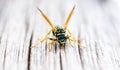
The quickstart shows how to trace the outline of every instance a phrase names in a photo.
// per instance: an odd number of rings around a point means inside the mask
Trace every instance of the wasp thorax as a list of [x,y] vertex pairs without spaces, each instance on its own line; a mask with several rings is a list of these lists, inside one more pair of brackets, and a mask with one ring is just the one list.
[[63,27],[59,26],[56,26],[56,31],[53,32],[53,35],[57,37],[63,35],[65,35],[65,29],[64,31]]

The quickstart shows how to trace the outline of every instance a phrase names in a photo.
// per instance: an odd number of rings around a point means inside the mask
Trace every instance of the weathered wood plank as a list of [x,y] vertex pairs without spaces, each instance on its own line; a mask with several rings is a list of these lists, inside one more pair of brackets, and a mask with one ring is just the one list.
[[[79,0],[75,1],[69,0],[70,1],[52,0],[35,0],[25,0],[27,1],[21,0],[0,0],[0,59],[0,70],[120,70],[120,17],[120,4],[119,0]],[[78,44],[72,43],[75,47],[71,47],[68,43],[65,49],[65,51],[61,50],[57,42],[53,46],[52,52],[49,52],[49,44],[48,46],[49,41],[46,41],[42,43],[38,46],[33,48],[30,48],[30,46],[38,42],[38,38],[42,38],[47,32],[50,28],[51,29],[47,22],[42,18],[36,7],[39,7],[51,20],[55,25],[64,25],[65,20],[68,15],[69,12],[75,4],[76,7],[74,13],[69,23],[68,27],[71,31],[74,36],[78,38],[81,38],[86,39],[80,43],[86,48],[80,48],[76,45]],[[51,33],[50,37],[53,37]]]

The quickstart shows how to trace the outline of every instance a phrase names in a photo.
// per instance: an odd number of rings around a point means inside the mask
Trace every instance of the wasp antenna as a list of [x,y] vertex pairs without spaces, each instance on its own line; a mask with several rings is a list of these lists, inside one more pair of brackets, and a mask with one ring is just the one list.
[[64,30],[66,30],[68,25],[68,23],[74,11],[75,7],[75,5],[74,5],[67,18],[64,25]]
[[41,13],[43,18],[47,21],[54,31],[55,30],[56,30],[55,26],[53,24],[50,20],[42,11],[43,10],[41,10],[38,8],[37,8],[40,13]]
[[40,10],[42,9],[39,9],[37,6],[37,9],[41,12],[39,13],[44,13]]

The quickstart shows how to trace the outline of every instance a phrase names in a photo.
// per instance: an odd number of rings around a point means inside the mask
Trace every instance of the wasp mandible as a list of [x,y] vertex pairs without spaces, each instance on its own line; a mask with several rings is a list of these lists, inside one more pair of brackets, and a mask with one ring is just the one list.
[[[75,5],[70,12],[67,18],[63,27],[59,26],[54,26],[53,24],[47,16],[38,8],[37,7],[38,10],[41,14],[44,19],[48,22],[52,29],[49,31],[48,31],[47,35],[43,38],[39,40],[41,43],[44,41],[48,39],[52,41],[48,44],[50,44],[50,48],[49,51],[53,50],[52,49],[52,45],[56,42],[58,42],[60,45],[60,47],[65,47],[65,45],[68,39],[70,45],[73,47],[73,44],[72,46],[71,41],[74,42],[76,42],[78,45],[79,46],[82,48],[80,44],[77,39],[73,36],[72,35],[70,31],[70,30],[67,29],[68,24],[71,17],[74,11],[75,7]],[[54,38],[49,38],[48,36],[52,31],[53,36],[55,36],[55,40]],[[40,43],[38,43],[33,46],[32,47],[39,45]],[[68,31],[68,34],[66,34],[66,31]]]

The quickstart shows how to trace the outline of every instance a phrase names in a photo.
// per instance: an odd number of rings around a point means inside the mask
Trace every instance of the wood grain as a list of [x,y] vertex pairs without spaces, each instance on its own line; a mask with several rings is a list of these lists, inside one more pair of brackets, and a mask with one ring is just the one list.
[[[63,1],[61,0],[0,0],[0,70],[120,70],[120,17],[120,1],[118,0],[74,0],[76,1],[70,0]],[[74,5],[76,6],[74,13],[69,23],[68,27],[74,36],[78,38],[85,39],[79,43],[81,43],[86,48],[80,48],[76,43],[72,43],[75,47],[71,47],[68,43],[66,47],[65,46],[65,51],[61,50],[58,43],[55,43],[53,46],[52,52],[49,52],[49,40],[48,40],[33,48],[30,48],[31,45],[33,45],[38,42],[38,38],[41,38],[51,29],[49,25],[42,17],[37,9],[37,7],[41,9],[50,19],[55,25],[59,25],[63,26],[66,18],[67,18],[68,14]],[[51,33],[50,37],[53,37]]]

